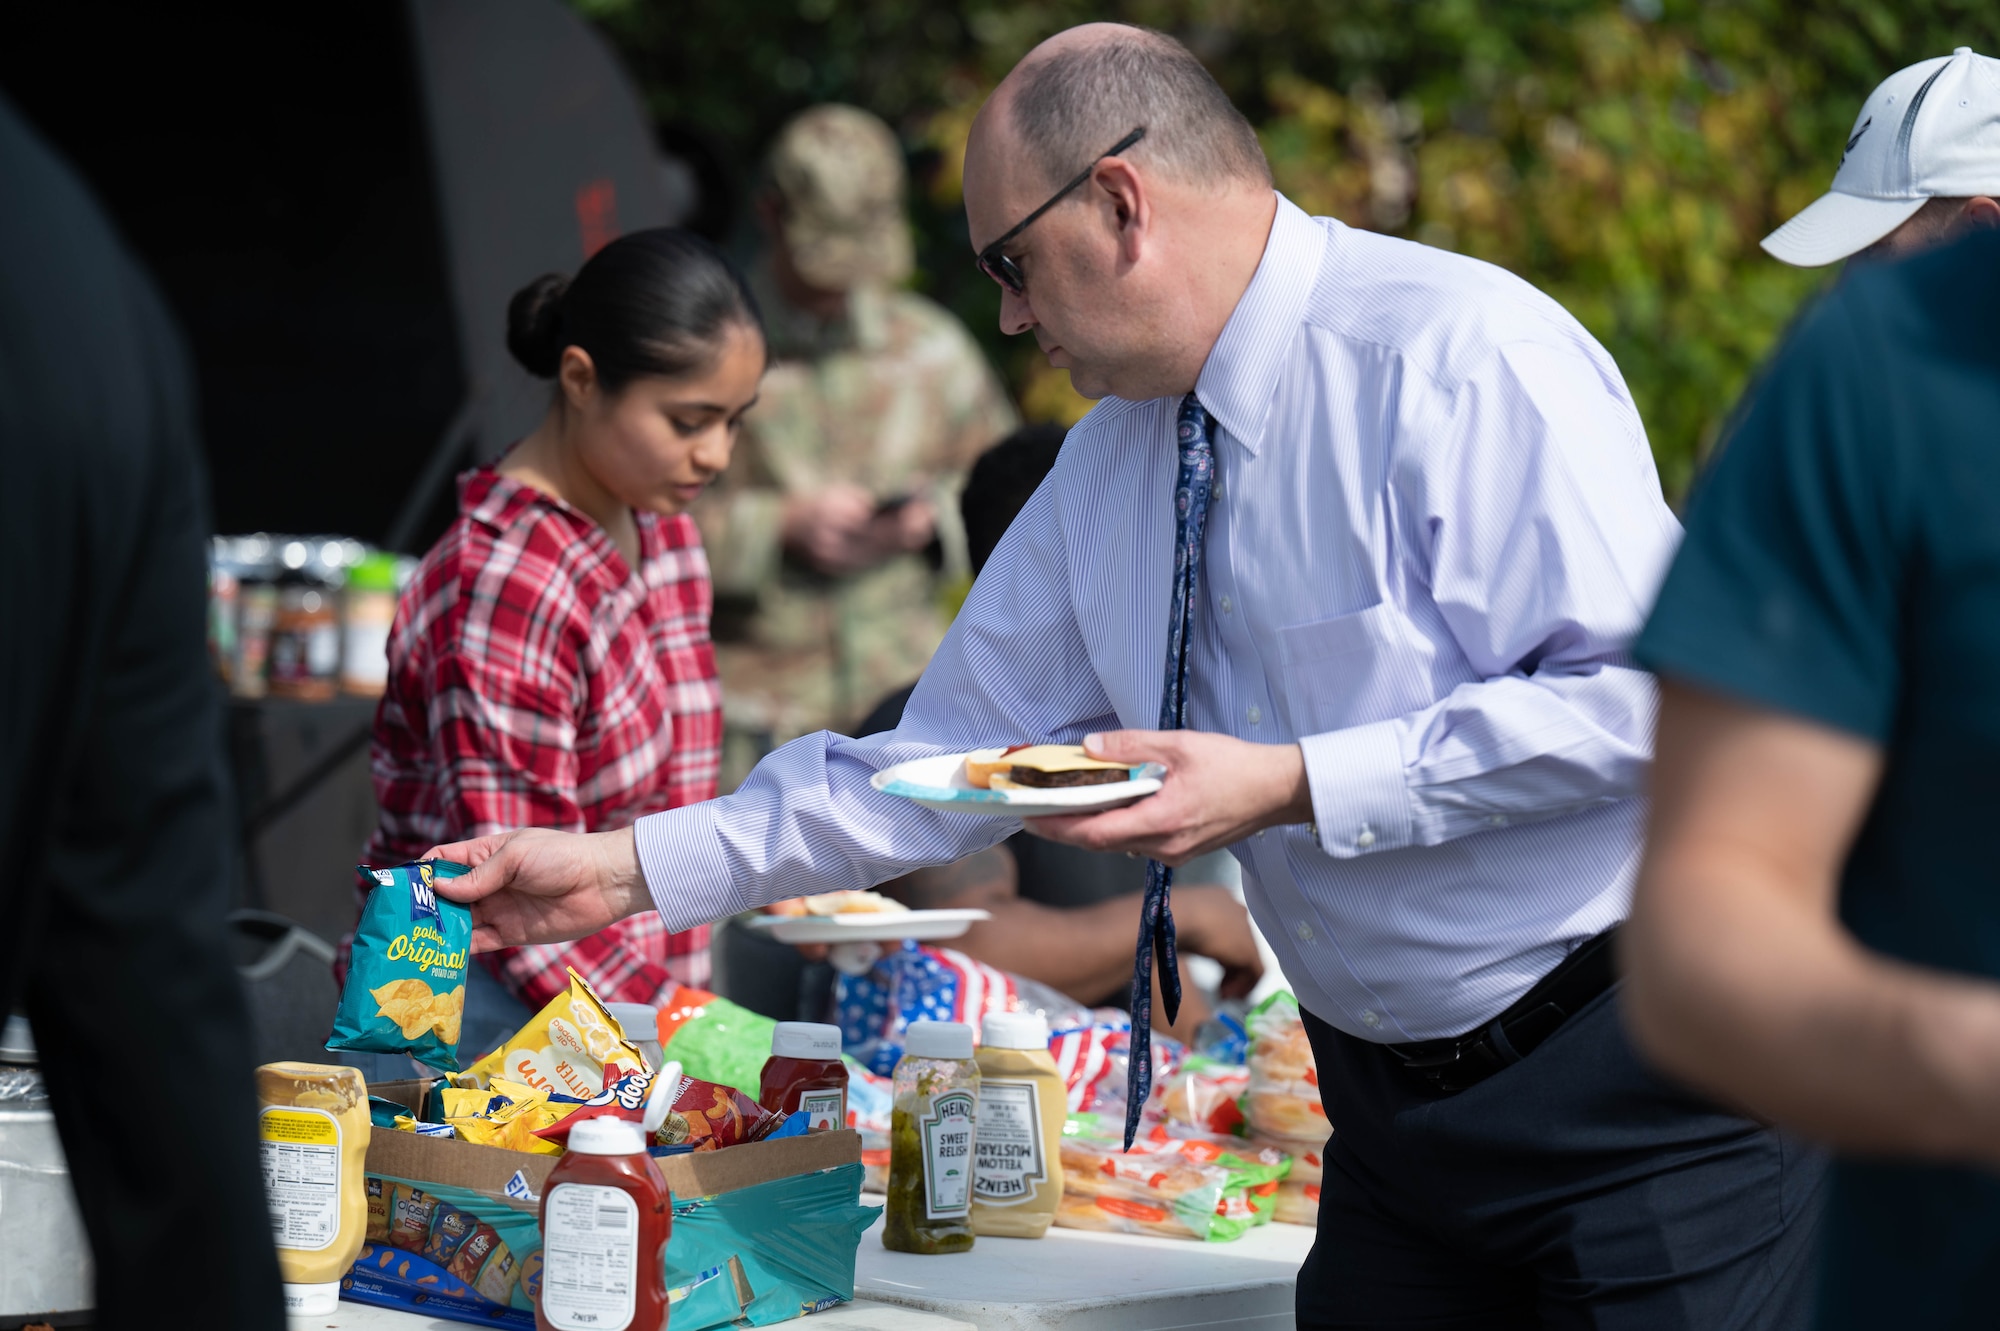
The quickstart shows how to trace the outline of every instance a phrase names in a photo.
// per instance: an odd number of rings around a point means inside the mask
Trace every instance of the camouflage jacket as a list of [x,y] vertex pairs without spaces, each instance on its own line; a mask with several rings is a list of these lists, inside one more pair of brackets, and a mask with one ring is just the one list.
[[[978,454],[1016,427],[1017,417],[995,373],[966,329],[938,304],[908,291],[863,287],[850,293],[848,320],[829,326],[792,309],[761,275],[754,279],[769,328],[772,358],[756,409],[747,417],[727,474],[694,508],[710,558],[717,596],[715,636],[727,728],[775,744],[818,729],[850,727],[884,695],[919,674],[945,632],[940,591],[968,573],[958,500],[966,472]],[[935,572],[922,555],[905,555],[853,576],[828,577],[793,562],[781,548],[781,511],[786,498],[840,482],[858,484],[884,501],[908,495],[927,497],[937,514],[944,568]]]

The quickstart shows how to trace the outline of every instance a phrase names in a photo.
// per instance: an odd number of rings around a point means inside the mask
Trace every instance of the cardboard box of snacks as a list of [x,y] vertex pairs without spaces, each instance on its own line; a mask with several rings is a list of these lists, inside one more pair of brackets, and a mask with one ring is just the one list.
[[[696,1331],[741,1320],[766,1326],[852,1299],[855,1249],[877,1210],[857,1204],[862,1174],[858,1133],[842,1130],[665,1157],[657,1161],[675,1199],[674,1227],[666,1262],[675,1331]],[[343,1298],[481,1324],[531,1328],[541,1268],[538,1210],[542,1188],[560,1158],[381,1128],[372,1133],[366,1168],[370,1211],[369,1241],[343,1284]],[[371,1094],[403,1104],[420,1119],[428,1082],[398,1081],[370,1085]]]

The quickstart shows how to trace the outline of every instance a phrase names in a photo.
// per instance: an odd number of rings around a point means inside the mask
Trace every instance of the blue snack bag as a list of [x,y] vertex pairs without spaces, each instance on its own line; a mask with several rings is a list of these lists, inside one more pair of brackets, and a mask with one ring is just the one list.
[[470,909],[435,896],[433,882],[463,875],[469,866],[440,860],[410,863],[390,868],[356,867],[363,879],[373,883],[355,934],[350,965],[327,1049],[409,1054],[429,1066],[449,1072],[458,1072],[457,1048],[464,1009],[466,971],[472,927]]

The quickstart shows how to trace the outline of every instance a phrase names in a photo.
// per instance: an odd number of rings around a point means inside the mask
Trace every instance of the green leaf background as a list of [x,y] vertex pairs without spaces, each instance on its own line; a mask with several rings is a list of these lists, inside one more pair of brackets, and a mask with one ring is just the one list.
[[1890,71],[1961,45],[2000,52],[2000,6],[1956,0],[1714,0],[1553,0],[1538,4],[1464,0],[1147,0],[1095,5],[1053,0],[1008,3],[823,0],[575,0],[637,72],[656,118],[702,137],[748,186],[762,145],[790,113],[819,100],[847,101],[878,112],[900,131],[912,157],[920,268],[913,283],[955,309],[987,344],[1032,417],[1073,421],[1085,405],[1028,345],[998,335],[996,293],[971,267],[959,199],[959,167],[969,119],[993,84],[1039,39],[1075,23],[1108,18],[1160,27],[1187,42],[1259,129],[1282,190],[1310,211],[1480,257],[1512,270],[1558,298],[1616,356],[1643,414],[1668,494],[1678,499],[1759,361],[1828,271],[1795,270],[1763,255],[1757,240],[1825,189],[1860,101]]

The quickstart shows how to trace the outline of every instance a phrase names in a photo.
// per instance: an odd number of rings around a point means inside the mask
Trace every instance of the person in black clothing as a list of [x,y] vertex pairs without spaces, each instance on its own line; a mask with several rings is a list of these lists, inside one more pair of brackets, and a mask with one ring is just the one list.
[[1988,821],[2000,788],[2000,338],[2000,231],[1981,228],[1897,263],[1857,265],[1795,328],[1691,499],[1686,537],[1634,653],[1663,678],[1650,839],[1625,939],[1624,1015],[1640,1050],[1699,1089],[1834,1148],[1823,1237],[1816,1328],[1992,1328],[2000,1246],[2000,907]]
[[0,436],[0,768],[0,1013],[26,1007],[98,1271],[96,1326],[151,1327],[168,1320],[235,1329],[285,1324],[256,1142],[249,1024],[226,936],[228,834],[219,701],[205,646],[205,493],[189,373],[164,305],[77,178],[0,102]]
[[[976,924],[953,946],[989,964],[1045,983],[1088,1004],[1122,1006],[1128,1001],[1132,954],[1145,878],[1145,861],[1114,854],[1087,851],[1020,832],[1003,843],[948,866],[917,871],[883,885],[881,891],[917,909],[980,908],[992,912],[992,920]],[[1012,521],[1051,470],[1066,433],[1059,425],[1025,426],[989,449],[975,462],[960,500],[972,569],[980,571]],[[1203,871],[1213,860],[1206,856],[1182,870],[1173,895],[1181,955],[1209,956],[1223,965],[1222,996],[1243,998],[1261,978],[1262,966],[1246,909],[1227,888],[1204,881]],[[1182,967],[1184,1000],[1178,1023],[1161,1029],[1186,1040],[1210,1013],[1207,1001]],[[882,700],[856,730],[857,737],[896,728],[915,682]]]

